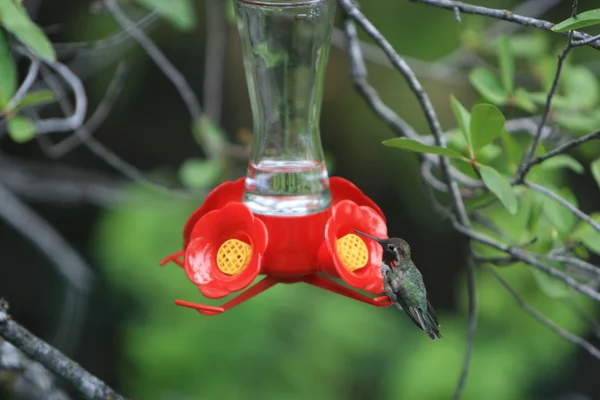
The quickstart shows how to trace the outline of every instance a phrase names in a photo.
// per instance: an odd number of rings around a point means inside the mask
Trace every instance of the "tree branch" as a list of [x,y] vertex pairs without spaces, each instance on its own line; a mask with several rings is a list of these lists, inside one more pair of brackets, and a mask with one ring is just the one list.
[[52,262],[57,270],[69,283],[80,291],[85,292],[89,291],[92,280],[94,276],[91,269],[83,259],[55,229],[3,186],[0,185],[0,217],[13,227],[45,253]]
[[28,356],[37,361],[49,371],[65,380],[86,399],[91,400],[126,400],[124,397],[117,393],[96,377],[91,374],[78,364],[73,361],[60,352],[31,333],[12,319],[8,313],[8,305],[5,301],[0,299],[0,336],[20,350]]
[[456,390],[452,399],[458,400],[461,398],[467,381],[471,358],[474,346],[475,335],[477,330],[477,294],[475,276],[475,263],[473,258],[469,255],[467,277],[468,299],[468,325],[466,350],[464,358],[463,365]]
[[[528,27],[532,27],[545,30],[550,31],[555,24],[544,20],[522,16],[514,13],[509,10],[495,9],[473,5],[457,1],[447,0],[409,0],[411,1],[454,11],[455,8],[464,13],[477,15],[516,23]],[[593,36],[577,31],[573,31],[573,39],[582,40],[587,40]],[[593,42],[588,45],[596,49],[600,49],[600,43]],[[567,33],[559,33],[557,34],[567,35]]]
[[[396,52],[388,41],[362,13],[351,0],[338,0],[345,13],[359,24],[365,31],[382,49],[386,54],[394,66],[404,77],[421,105],[437,145],[443,147],[446,145],[441,126],[429,97],[412,70],[401,56]],[[443,175],[447,182],[453,205],[457,212],[462,223],[468,224],[468,219],[464,205],[456,182],[450,172],[450,164],[448,158],[444,157],[440,157],[440,164]]]
[[490,267],[484,266],[484,268],[490,272],[498,281],[502,286],[513,298],[519,307],[564,339],[582,347],[587,353],[600,360],[600,350],[587,341],[580,337],[568,332],[550,320],[537,310],[528,305],[506,281]]
[[[82,124],[86,115],[88,102],[86,93],[83,85],[78,76],[74,73],[65,65],[57,61],[44,63],[58,74],[67,83],[74,93],[75,99],[75,108],[72,114],[65,118],[55,118],[43,119],[35,121],[36,133],[39,135],[57,132],[69,132],[79,128]],[[17,46],[16,50],[20,53],[29,57],[32,57],[29,51],[21,46]]]
[[566,153],[572,149],[591,140],[600,139],[600,130],[599,130],[586,135],[579,138],[574,139],[564,144],[541,156],[539,156],[530,161],[528,170],[532,167],[541,163],[552,157],[562,154]]
[[526,180],[523,184],[527,187],[559,203],[570,211],[576,216],[587,223],[595,230],[600,233],[600,224],[595,221],[588,215],[583,212],[569,202],[558,195],[552,191],[542,186],[535,183]]
[[453,224],[456,230],[468,237],[480,243],[510,255],[514,259],[525,263],[536,268],[549,275],[560,280],[569,286],[599,302],[600,300],[600,293],[586,285],[581,284],[573,278],[555,268],[546,265],[536,259],[535,255],[529,252],[513,247],[499,243],[490,238],[485,235],[475,231],[471,228],[465,227],[454,220]]
[[8,398],[25,399],[37,399],[70,400],[65,392],[57,387],[54,377],[42,366],[38,362],[30,360],[23,353],[8,342],[0,339],[0,397],[8,395]]

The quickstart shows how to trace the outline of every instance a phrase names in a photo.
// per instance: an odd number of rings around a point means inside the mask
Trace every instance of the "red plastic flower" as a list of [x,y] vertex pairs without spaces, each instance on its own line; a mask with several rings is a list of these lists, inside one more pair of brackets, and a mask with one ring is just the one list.
[[[184,248],[187,246],[190,239],[190,235],[197,221],[204,215],[211,211],[218,209],[231,202],[242,202],[245,182],[245,178],[240,178],[235,181],[227,181],[216,187],[208,194],[203,203],[188,219],[183,231],[184,241]],[[331,207],[344,200],[349,200],[360,206],[367,206],[374,210],[385,221],[385,216],[377,204],[368,197],[355,185],[346,179],[339,177],[330,177],[329,181],[332,198],[332,203]]]
[[332,214],[325,226],[325,242],[320,251],[319,257],[323,269],[332,274],[332,264],[337,275],[350,285],[358,289],[362,289],[372,293],[379,294],[384,292],[380,266],[382,258],[382,248],[377,242],[365,238],[355,233],[356,230],[381,238],[387,238],[387,228],[384,220],[373,208],[366,206],[360,206],[349,200],[344,200],[337,203],[332,209]]
[[229,202],[219,209],[208,212],[198,219],[189,235],[189,243],[185,249],[184,264],[185,271],[189,279],[196,284],[203,295],[209,298],[219,298],[243,289],[252,283],[260,271],[263,255],[267,247],[268,239],[267,229],[262,221],[254,216],[248,207],[238,202]]
[[[385,307],[392,304],[386,296],[370,298],[328,278],[340,278],[355,289],[380,294],[384,291],[380,268],[382,249],[379,244],[354,232],[356,230],[381,238],[387,237],[385,217],[380,208],[357,187],[346,179],[339,177],[329,178],[332,201],[331,206],[322,212],[298,217],[254,215],[243,202],[245,178],[226,182],[213,189],[204,202],[188,219],[183,232],[184,249],[172,254],[161,261],[161,266],[171,261],[184,268],[189,279],[196,284],[203,295],[209,298],[220,298],[248,287],[260,273],[266,277],[258,283],[219,307],[202,305],[181,300],[175,301],[178,305],[195,309],[206,315],[216,315],[249,299],[278,283],[303,282],[378,307]],[[328,277],[318,273],[323,271]]]
[[184,237],[184,249],[188,244],[191,233],[194,228],[196,223],[201,217],[209,212],[220,208],[231,202],[242,202],[245,178],[241,178],[235,181],[227,181],[214,188],[206,197],[202,205],[192,213],[185,225],[183,233]]
[[355,203],[359,206],[366,206],[372,209],[380,216],[385,224],[386,219],[384,214],[377,204],[363,193],[358,187],[351,182],[341,177],[330,177],[330,188],[332,196],[332,207],[345,200],[349,200]]

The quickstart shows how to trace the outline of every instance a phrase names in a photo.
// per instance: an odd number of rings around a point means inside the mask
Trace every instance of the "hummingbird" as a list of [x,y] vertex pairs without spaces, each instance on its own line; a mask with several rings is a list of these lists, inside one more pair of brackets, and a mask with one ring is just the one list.
[[418,328],[424,331],[431,340],[442,339],[439,329],[439,324],[434,310],[429,301],[422,275],[411,260],[410,247],[407,242],[399,238],[380,239],[359,231],[353,230],[357,233],[378,242],[383,247],[383,254],[381,268],[385,293],[396,306],[404,311]]

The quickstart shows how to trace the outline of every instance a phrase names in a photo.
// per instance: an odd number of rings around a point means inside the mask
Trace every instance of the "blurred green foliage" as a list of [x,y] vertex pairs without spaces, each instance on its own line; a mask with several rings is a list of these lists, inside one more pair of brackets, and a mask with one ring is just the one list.
[[[455,289],[462,309],[459,314],[440,313],[444,341],[432,342],[395,309],[375,309],[301,284],[277,286],[237,308],[215,317],[207,317],[172,304],[175,299],[215,304],[225,302],[205,300],[180,268],[170,265],[160,268],[157,261],[180,248],[182,227],[193,208],[191,204],[174,203],[153,206],[135,205],[107,213],[98,227],[98,254],[109,280],[119,290],[130,295],[137,306],[123,328],[122,345],[123,359],[119,369],[126,392],[144,399],[167,399],[179,394],[192,398],[247,399],[316,398],[341,399],[365,397],[382,399],[405,398],[446,399],[455,387],[464,354],[466,300],[461,279]],[[561,373],[562,360],[574,352],[575,348],[523,312],[489,274],[477,272],[480,318],[471,373],[465,399],[526,399],[532,381]],[[568,327],[571,332],[584,333],[588,328],[563,302],[553,300],[538,289],[532,269],[524,265],[515,265],[500,272],[527,301],[557,323]],[[570,292],[571,299],[582,309],[589,309],[592,302]],[[500,219],[509,220],[506,209],[499,207],[494,210]],[[518,225],[507,223],[507,231],[517,235]]]
[[[153,194],[133,186],[140,202],[105,212],[97,229],[97,258],[111,284],[132,299],[135,309],[122,326],[120,374],[126,393],[142,399],[194,398],[221,399],[350,399],[447,399],[455,388],[464,356],[466,329],[466,295],[463,277],[453,284],[459,309],[457,313],[439,312],[444,340],[432,343],[396,309],[375,309],[301,284],[277,286],[245,304],[216,317],[207,317],[172,304],[175,299],[214,304],[225,302],[205,300],[180,268],[169,265],[160,269],[158,261],[182,247],[182,228],[189,215],[203,201],[152,203]],[[485,216],[501,228],[503,240],[514,245],[539,237],[531,248],[542,253],[578,239],[588,251],[598,253],[598,234],[552,201],[537,194],[506,186],[506,176],[512,175],[532,138],[525,134],[511,135],[501,129],[481,129],[490,120],[479,116],[499,109],[484,102],[469,111],[456,100],[448,103],[449,93],[469,104],[477,103],[475,92],[504,111],[513,107],[527,116],[543,107],[556,64],[556,49],[547,36],[535,32],[497,39],[490,47],[479,34],[484,26],[469,16],[461,27],[454,21],[452,13],[427,8],[428,18],[423,17],[424,8],[413,3],[388,1],[385,6],[363,1],[362,9],[400,52],[424,59],[435,59],[462,43],[478,50],[500,67],[497,71],[484,68],[474,70],[469,77],[474,89],[441,85],[428,87],[443,122],[453,128],[449,150],[459,155],[477,152],[484,182],[507,207],[488,194],[467,204],[471,210],[486,201]],[[552,380],[564,372],[564,363],[577,349],[522,311],[491,275],[477,271],[479,329],[464,399],[521,400],[530,398],[532,387],[539,380]],[[412,158],[379,145],[393,135],[349,88],[341,87],[339,76],[329,75],[325,106],[333,116],[351,108],[353,112],[335,121],[335,130],[349,133],[335,164],[352,163],[346,170],[360,169],[361,176],[373,176],[372,159],[392,171],[402,171],[402,183],[394,185],[420,220],[424,231],[434,231],[439,224],[419,193],[418,171]],[[590,329],[572,310],[573,305],[585,312],[593,309],[592,301],[523,264],[514,263],[498,272],[534,307],[574,334],[585,334]],[[583,66],[568,64],[555,102],[557,119],[561,126],[582,135],[600,127],[598,79]],[[416,104],[407,101],[407,86],[391,71],[370,65],[372,80],[384,100],[407,116],[408,122],[426,132],[426,125]],[[581,161],[565,156],[532,168],[531,180],[554,190],[575,205],[578,199],[564,183],[567,171],[583,172]],[[185,161],[179,171],[181,181],[194,189],[211,188],[227,174],[221,163],[193,158]],[[586,165],[599,154],[592,143],[576,154]],[[478,179],[471,165],[459,159],[453,164],[464,173]],[[392,139],[401,148],[420,151],[405,140]],[[476,244],[479,255],[502,255]],[[332,54],[333,70],[348,61]],[[475,227],[495,238],[498,234],[482,224]],[[524,73],[534,76],[523,85],[515,77]],[[502,1],[489,1],[487,6],[509,6]],[[232,77],[232,86],[244,85],[243,79]],[[473,132],[481,132],[473,148]],[[480,123],[472,125],[475,112]],[[418,44],[408,37],[422,38]]]

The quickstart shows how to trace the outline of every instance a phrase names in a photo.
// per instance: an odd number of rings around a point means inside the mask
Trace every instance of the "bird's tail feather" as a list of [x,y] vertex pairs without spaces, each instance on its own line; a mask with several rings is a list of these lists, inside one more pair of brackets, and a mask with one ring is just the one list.
[[423,329],[428,335],[432,340],[438,339],[442,339],[443,337],[440,332],[439,327],[439,323],[436,316],[433,308],[428,301],[428,312],[423,314]]

